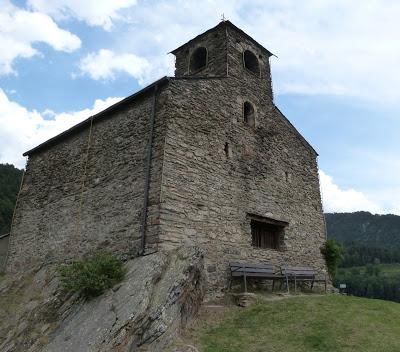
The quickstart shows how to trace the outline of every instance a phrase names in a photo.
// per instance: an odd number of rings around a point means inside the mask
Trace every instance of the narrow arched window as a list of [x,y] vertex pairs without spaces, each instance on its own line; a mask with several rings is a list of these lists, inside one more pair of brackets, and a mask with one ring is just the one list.
[[259,62],[255,54],[248,50],[246,50],[245,52],[244,50],[243,57],[244,67],[258,76],[259,76],[260,72],[259,67]]
[[207,66],[207,49],[204,47],[198,47],[192,54],[190,58],[190,73],[194,73],[194,72],[198,71]]
[[255,127],[255,111],[253,106],[250,102],[246,101],[243,105],[243,118],[245,123],[251,127]]
[[232,157],[232,149],[229,143],[225,143],[224,151],[225,151],[226,158],[228,158],[228,159]]

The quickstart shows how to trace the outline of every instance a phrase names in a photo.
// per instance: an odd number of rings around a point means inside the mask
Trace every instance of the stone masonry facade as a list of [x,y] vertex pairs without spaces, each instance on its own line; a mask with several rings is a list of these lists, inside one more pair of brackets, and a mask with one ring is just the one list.
[[[7,269],[11,271],[21,271],[38,264],[73,260],[98,250],[107,250],[124,257],[132,257],[158,250],[168,250],[186,243],[197,245],[204,250],[209,292],[216,292],[226,287],[229,261],[267,262],[278,265],[313,266],[320,274],[326,270],[320,248],[326,239],[318,177],[317,154],[273,103],[269,58],[272,54],[230,22],[225,21],[171,52],[176,56],[175,77],[166,77],[56,137],[27,152],[29,158],[11,232]],[[278,248],[258,248],[253,245],[251,222],[253,218],[285,224]],[[192,70],[197,48],[206,48],[206,61],[200,70]],[[258,70],[253,72],[245,66],[245,50],[256,58]],[[252,124],[247,122],[245,103],[251,105]]]

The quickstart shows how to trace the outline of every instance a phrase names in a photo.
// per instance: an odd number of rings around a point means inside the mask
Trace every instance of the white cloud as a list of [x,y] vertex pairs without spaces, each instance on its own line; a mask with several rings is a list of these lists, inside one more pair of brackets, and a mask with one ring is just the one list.
[[3,0],[0,4],[0,74],[6,74],[15,73],[12,66],[15,59],[20,58],[28,58],[40,54],[31,44],[39,42],[45,43],[49,45],[54,49],[58,51],[71,52],[79,48],[81,44],[80,39],[75,35],[58,27],[58,25],[47,15],[37,12],[31,12],[20,9],[14,6],[7,0]]
[[324,208],[324,212],[340,212],[367,211],[380,214],[384,212],[382,208],[369,199],[362,192],[351,189],[344,190],[339,188],[334,182],[332,178],[321,170],[319,172],[321,189]]
[[106,30],[110,30],[114,20],[121,19],[120,10],[128,8],[136,4],[136,0],[53,0],[29,0],[28,3],[33,9],[47,14],[57,19],[75,18],[86,23],[91,26],[101,26]]
[[102,79],[114,79],[116,72],[125,72],[139,81],[139,85],[143,83],[143,78],[150,70],[150,65],[147,60],[132,54],[116,54],[109,50],[102,49],[95,53],[91,53],[81,60],[79,64],[79,68],[82,74],[87,74],[93,79],[97,80]]
[[[166,53],[188,40],[218,23],[221,14],[243,29],[280,58],[271,58],[275,92],[279,94],[335,95],[386,103],[397,103],[397,88],[400,84],[400,70],[394,69],[400,60],[400,48],[398,19],[400,15],[400,2],[386,0],[383,4],[375,0],[354,1],[336,0],[310,0],[303,2],[292,0],[256,0],[249,2],[234,0],[207,0],[200,7],[195,0],[183,2],[179,0],[138,2],[134,0],[111,1],[107,0],[28,0],[31,9],[47,14],[57,20],[75,18],[93,26],[100,26],[108,31],[117,20],[120,25],[116,29],[113,44],[107,48],[118,56],[133,55],[147,60],[152,66],[141,75],[142,82],[146,83],[166,74],[173,74],[172,59],[166,57]],[[108,78],[113,76],[109,71],[117,72],[116,68],[102,69]],[[91,72],[90,77],[95,77],[96,69],[91,66],[86,68]],[[120,71],[135,76],[124,67]],[[101,51],[92,54],[99,57]]]
[[0,89],[0,163],[12,163],[19,167],[24,167],[25,162],[22,156],[22,153],[67,129],[96,113],[121,100],[123,98],[108,98],[104,100],[95,100],[93,107],[78,111],[62,113],[57,114],[50,110],[40,113],[34,110],[30,111],[17,103],[10,100],[2,89]]
[[396,204],[398,205],[394,205],[394,207],[387,213],[398,215],[400,215],[400,203]]
[[400,70],[396,69],[400,60],[400,28],[397,21],[400,16],[400,2],[396,1],[356,0],[352,1],[338,0],[310,0],[306,1],[290,0],[257,0],[245,2],[236,0],[210,0],[198,5],[198,1],[161,1],[140,2],[136,7],[123,12],[129,20],[114,42],[112,50],[116,52],[132,52],[160,67],[165,54],[179,45],[217,24],[222,14],[278,56],[271,59],[273,71],[274,87],[278,94],[329,94],[382,102],[397,102],[400,82]]
[[[382,2],[374,0],[355,0],[350,2],[343,0],[310,0],[303,2],[292,0],[256,0],[249,2],[234,0],[208,0],[200,6],[196,0],[149,1],[137,3],[137,0],[51,0],[28,0],[29,8],[46,16],[51,16],[57,21],[70,18],[78,19],[92,26],[100,26],[108,31],[117,20],[120,25],[117,29],[110,51],[124,55],[134,55],[147,60],[153,67],[141,78],[147,82],[163,75],[172,73],[170,61],[165,58],[167,52],[217,23],[221,14],[242,28],[280,58],[272,58],[274,87],[278,94],[329,94],[382,102],[397,102],[397,88],[400,84],[400,70],[395,70],[400,60],[400,48],[398,19],[400,15],[400,2],[389,0]],[[12,72],[10,63],[16,57],[30,57],[36,53],[30,44],[3,41],[0,46],[12,48],[7,51],[2,51],[1,55],[12,57],[1,60],[7,64],[2,70]],[[2,8],[14,8],[7,0]],[[55,31],[45,30],[50,36]]]
[[269,49],[278,55],[279,59],[273,58],[273,76],[277,82],[276,86],[278,93],[326,94],[353,97],[387,103],[397,101],[397,88],[400,83],[400,71],[395,69],[400,59],[400,45],[397,39],[400,33],[398,22],[400,14],[400,2],[388,0],[384,1],[368,0],[364,1],[326,0],[310,0],[306,2],[291,0],[284,1],[272,0],[268,2],[257,1],[259,6],[249,5],[250,14],[244,22],[244,26]]
[[389,188],[381,187],[376,190],[369,190],[368,194],[354,189],[342,189],[336,184],[331,176],[327,175],[324,171],[320,170],[319,172],[322,197],[324,209],[325,212],[343,212],[368,211],[374,214],[393,214],[400,215],[400,203],[397,195],[400,194],[400,187],[393,187]]

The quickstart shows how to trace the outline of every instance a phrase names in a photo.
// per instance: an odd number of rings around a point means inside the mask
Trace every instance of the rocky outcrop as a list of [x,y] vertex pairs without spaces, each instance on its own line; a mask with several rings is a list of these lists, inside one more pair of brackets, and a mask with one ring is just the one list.
[[172,252],[159,252],[126,262],[127,273],[123,282],[101,296],[86,302],[76,296],[66,296],[60,290],[54,267],[44,267],[23,277],[2,277],[0,287],[0,304],[7,308],[1,313],[0,332],[0,351],[27,351],[31,352],[42,351],[52,352],[61,351],[87,352],[92,351],[162,351],[164,347],[195,315],[203,299],[204,289],[203,257],[200,251],[193,247],[183,247]]

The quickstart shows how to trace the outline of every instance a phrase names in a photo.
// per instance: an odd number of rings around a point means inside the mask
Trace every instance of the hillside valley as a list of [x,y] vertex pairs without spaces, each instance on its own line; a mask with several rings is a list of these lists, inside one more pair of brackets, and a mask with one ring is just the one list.
[[352,213],[329,213],[325,214],[327,227],[328,238],[333,239],[340,243],[348,245],[353,244],[353,245],[369,247],[389,249],[400,248],[400,216],[388,214],[389,215],[374,215],[368,212],[361,211]]

